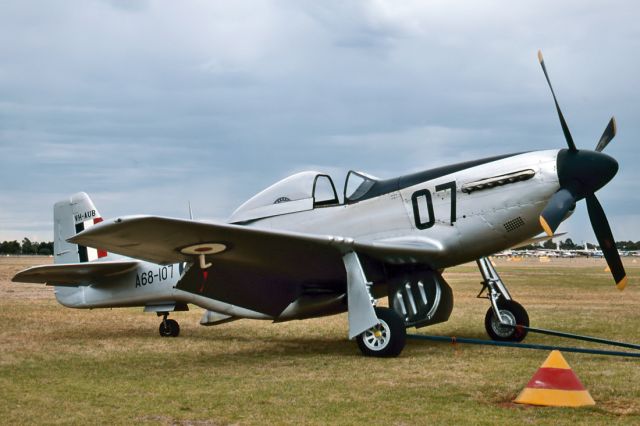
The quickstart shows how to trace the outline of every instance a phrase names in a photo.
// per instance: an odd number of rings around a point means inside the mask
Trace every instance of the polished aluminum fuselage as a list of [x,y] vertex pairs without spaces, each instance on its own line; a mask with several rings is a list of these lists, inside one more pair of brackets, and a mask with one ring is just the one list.
[[[438,248],[439,252],[430,266],[438,268],[448,267],[489,255],[514,246],[542,232],[538,218],[547,201],[559,188],[556,166],[557,150],[525,153],[487,163],[443,176],[373,198],[351,204],[317,208],[292,214],[271,217],[253,222],[250,226],[347,237],[361,241],[384,242],[410,242],[414,244],[424,244],[425,248]],[[530,179],[467,193],[461,191],[463,184],[527,169],[533,170],[536,174]],[[418,229],[413,209],[412,194],[427,189],[432,195],[434,225],[426,229]],[[436,187],[449,182],[456,182],[456,220],[451,222],[451,191],[436,191]]]

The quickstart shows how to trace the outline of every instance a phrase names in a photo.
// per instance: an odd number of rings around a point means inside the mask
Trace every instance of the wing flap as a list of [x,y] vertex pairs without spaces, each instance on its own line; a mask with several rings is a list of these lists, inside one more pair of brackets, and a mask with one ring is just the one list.
[[45,265],[32,267],[19,272],[12,278],[12,282],[29,283],[41,283],[49,285],[76,287],[74,286],[84,286],[96,283],[108,277],[116,276],[127,272],[133,269],[138,265],[139,261],[109,261],[107,262],[90,262],[63,264]]

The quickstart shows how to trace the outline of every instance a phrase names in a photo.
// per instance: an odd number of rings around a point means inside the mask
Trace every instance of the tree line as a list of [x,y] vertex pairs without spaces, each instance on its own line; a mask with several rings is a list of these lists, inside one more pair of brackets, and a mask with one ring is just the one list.
[[53,242],[33,242],[25,237],[20,243],[16,240],[10,241],[4,241],[0,243],[0,254],[5,255],[53,255]]
[[[630,251],[640,250],[640,241],[632,242],[634,241],[617,241],[616,246],[619,250]],[[584,249],[584,244],[575,244],[570,237],[565,240],[563,241],[558,241],[560,249],[565,250],[575,250]],[[531,249],[535,250],[540,248],[553,249],[557,248],[556,241],[548,240],[543,243],[537,244],[532,244],[521,248],[526,249]],[[587,249],[599,249],[599,246],[587,242]]]
[[[0,243],[0,255],[53,255],[53,242],[31,242],[28,238],[24,238],[21,242],[15,241],[4,241]],[[620,250],[631,251],[636,250],[640,250],[640,241],[616,241],[616,247]],[[575,244],[570,237],[565,240],[560,242],[560,248],[564,250],[584,249],[584,245]],[[548,240],[541,244],[537,245],[533,244],[522,248],[526,249],[536,249],[541,248],[556,249],[556,242]],[[588,249],[595,249],[599,248],[598,246],[588,243],[587,244]]]

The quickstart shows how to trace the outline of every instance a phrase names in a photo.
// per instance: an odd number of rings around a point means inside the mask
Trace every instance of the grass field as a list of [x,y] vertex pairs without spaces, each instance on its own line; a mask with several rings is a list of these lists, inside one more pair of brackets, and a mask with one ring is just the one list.
[[[409,341],[401,357],[394,359],[372,359],[361,357],[355,343],[346,340],[347,322],[345,315],[279,324],[245,320],[207,328],[198,325],[201,309],[171,315],[182,324],[180,338],[159,338],[157,330],[160,319],[139,309],[77,311],[57,305],[50,287],[9,283],[12,274],[30,265],[50,262],[45,258],[0,258],[0,424],[62,423],[223,425],[228,424],[370,424],[400,425],[423,424],[640,424],[640,360],[565,353],[565,357],[597,403],[595,407],[575,409],[526,407],[511,403],[549,353],[542,351]],[[631,280],[624,293],[616,290],[602,260],[574,260],[516,263],[499,260],[496,265],[515,299],[528,309],[532,327],[551,328],[633,342],[640,342],[640,261],[624,260]],[[454,291],[455,305],[450,321],[419,332],[485,338],[483,321],[488,301],[475,299],[481,278],[474,265],[463,265],[444,273]],[[526,342],[573,345],[555,338],[530,334]]]

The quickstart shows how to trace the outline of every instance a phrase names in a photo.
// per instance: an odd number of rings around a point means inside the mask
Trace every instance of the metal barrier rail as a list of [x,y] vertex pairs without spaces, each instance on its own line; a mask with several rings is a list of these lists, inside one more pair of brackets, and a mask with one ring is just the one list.
[[636,344],[629,343],[605,339],[589,336],[567,333],[554,330],[541,329],[532,327],[522,326],[517,326],[507,325],[513,327],[517,327],[531,332],[548,335],[573,339],[580,340],[608,345],[612,346],[616,346],[640,350],[640,345]]
[[[461,343],[482,345],[517,348],[540,350],[559,350],[565,352],[581,353],[599,355],[640,358],[640,352],[636,353],[630,352],[583,348],[563,346],[534,344],[498,341],[470,338],[414,334],[407,334],[407,339],[447,342],[454,344]],[[549,330],[543,330],[548,334],[557,335],[561,337],[573,336],[569,338],[587,338],[594,342],[604,343],[605,339],[592,338],[588,336],[571,335],[567,333],[556,332]],[[607,341],[616,343],[620,346],[631,347],[640,347],[639,345],[628,344],[621,342]],[[538,332],[538,328],[530,331]]]

